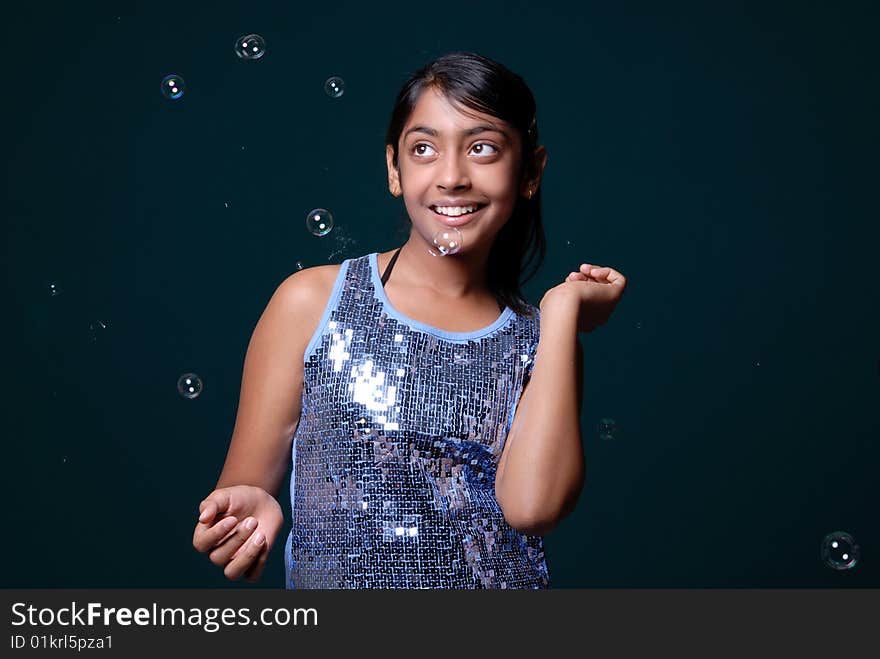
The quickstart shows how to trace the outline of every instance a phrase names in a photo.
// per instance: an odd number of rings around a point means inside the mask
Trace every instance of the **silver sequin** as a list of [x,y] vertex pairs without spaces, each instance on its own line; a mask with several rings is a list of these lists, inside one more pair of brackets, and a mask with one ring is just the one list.
[[378,270],[377,252],[343,262],[322,319],[306,350],[301,419],[293,440],[291,486],[292,527],[285,546],[286,588],[358,588],[549,588],[549,579],[542,538],[519,533],[507,523],[494,495],[495,472],[520,394],[533,366],[539,331],[540,311],[533,306],[534,317],[519,316],[508,307],[491,326],[471,333],[449,333],[403,316],[393,307],[384,292]]

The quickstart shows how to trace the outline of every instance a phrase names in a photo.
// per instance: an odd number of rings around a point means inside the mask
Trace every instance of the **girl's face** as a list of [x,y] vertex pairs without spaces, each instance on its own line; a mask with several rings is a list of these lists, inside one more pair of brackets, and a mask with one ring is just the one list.
[[490,115],[476,112],[467,108],[459,109],[437,90],[432,87],[425,90],[404,127],[398,145],[399,174],[393,165],[393,149],[389,144],[386,152],[390,189],[396,195],[402,192],[406,208],[415,228],[429,245],[436,231],[447,227],[433,209],[435,205],[465,206],[479,204],[480,210],[465,224],[457,228],[463,235],[461,252],[470,252],[476,247],[488,250],[496,235],[511,216],[519,196],[536,187],[536,181],[520,181],[520,138],[517,130],[510,124]]

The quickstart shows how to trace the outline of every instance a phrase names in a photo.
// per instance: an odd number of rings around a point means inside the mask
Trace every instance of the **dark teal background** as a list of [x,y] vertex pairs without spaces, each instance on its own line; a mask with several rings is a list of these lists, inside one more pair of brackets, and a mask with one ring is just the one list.
[[[581,262],[612,266],[627,276],[628,288],[610,323],[586,336],[582,427],[588,473],[579,506],[545,541],[553,587],[878,587],[878,291],[877,280],[878,14],[869,3],[501,3],[56,3],[7,12],[4,38],[6,338],[3,587],[283,587],[283,541],[289,529],[288,480],[279,493],[287,520],[260,583],[230,582],[191,543],[199,502],[216,484],[234,424],[245,350],[254,326],[277,284],[296,269],[397,247],[407,238],[398,231],[403,204],[388,193],[383,138],[395,95],[412,72],[445,51],[472,50],[498,60],[524,77],[537,98],[540,139],[550,153],[542,190],[549,254],[525,295],[534,304]],[[838,572],[822,564],[821,538],[838,529],[854,535],[863,557],[853,570]],[[241,61],[233,53],[234,38],[252,32],[264,36],[268,53],[256,62]],[[314,207],[330,208],[337,222],[332,234],[319,239],[306,231],[304,217]],[[177,394],[177,378],[190,370],[202,376],[205,391],[192,401]],[[159,81],[171,72],[183,76],[188,90],[178,102],[162,98]],[[612,441],[599,439],[597,423],[614,418],[622,432]],[[346,81],[342,98],[325,96],[323,83],[334,74]],[[107,323],[93,338],[90,323]]]

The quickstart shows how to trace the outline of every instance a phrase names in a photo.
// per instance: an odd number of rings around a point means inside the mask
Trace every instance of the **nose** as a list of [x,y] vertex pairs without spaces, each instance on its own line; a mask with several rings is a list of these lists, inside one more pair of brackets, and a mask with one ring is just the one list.
[[463,189],[469,187],[469,175],[467,166],[462,164],[457,158],[452,157],[447,159],[443,164],[438,175],[438,187],[443,190],[452,190]]

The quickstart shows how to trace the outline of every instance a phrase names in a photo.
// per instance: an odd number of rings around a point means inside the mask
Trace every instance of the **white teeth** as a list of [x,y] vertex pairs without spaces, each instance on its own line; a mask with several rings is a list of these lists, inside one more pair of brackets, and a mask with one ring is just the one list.
[[457,216],[471,212],[477,211],[478,206],[471,206],[469,207],[435,207],[434,211],[444,215],[453,216]]

